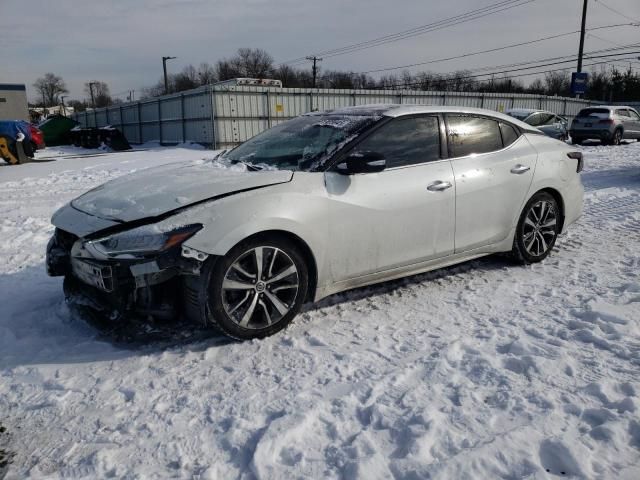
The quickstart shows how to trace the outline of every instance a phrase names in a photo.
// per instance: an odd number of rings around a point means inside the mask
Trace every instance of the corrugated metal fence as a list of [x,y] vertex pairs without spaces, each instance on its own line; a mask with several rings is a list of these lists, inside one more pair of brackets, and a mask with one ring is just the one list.
[[215,148],[228,148],[236,145],[278,123],[310,111],[357,105],[392,103],[479,107],[500,111],[512,108],[532,108],[549,110],[571,119],[580,109],[594,102],[571,98],[516,94],[382,90],[352,90],[310,89],[209,85],[180,93],[77,113],[72,116],[84,127],[101,127],[109,125],[120,128],[130,143],[137,144],[156,140],[165,145],[191,141]]

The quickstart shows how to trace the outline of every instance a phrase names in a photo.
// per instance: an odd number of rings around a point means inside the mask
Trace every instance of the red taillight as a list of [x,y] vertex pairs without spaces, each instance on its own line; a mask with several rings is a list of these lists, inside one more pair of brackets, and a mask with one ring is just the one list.
[[577,152],[570,152],[566,154],[569,158],[577,160],[577,165],[576,172],[580,173],[583,169],[584,163],[583,158],[583,154],[580,152],[575,151]]
[[614,120],[612,119],[603,119],[598,122],[600,124],[606,124],[610,125],[614,123]]
[[30,129],[31,137],[34,142],[38,147],[39,148],[44,148],[44,139],[43,132],[38,128],[33,125],[29,125]]

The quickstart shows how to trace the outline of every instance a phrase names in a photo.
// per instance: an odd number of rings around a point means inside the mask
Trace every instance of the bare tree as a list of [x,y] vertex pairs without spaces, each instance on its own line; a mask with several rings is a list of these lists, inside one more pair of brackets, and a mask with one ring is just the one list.
[[[88,98],[92,100],[89,101],[95,101],[95,107],[100,108],[110,106],[112,102],[108,85],[105,82],[93,80],[95,81],[86,82],[84,90]],[[93,97],[91,96],[93,91]]]
[[59,96],[64,93],[68,93],[65,83],[62,78],[52,73],[47,73],[42,77],[37,79],[32,86],[38,91],[40,98],[42,98],[44,103],[43,107],[55,105],[59,104]]
[[273,72],[273,57],[264,50],[261,49],[239,48],[235,56],[228,59],[222,59],[216,63],[216,74],[220,80],[224,80],[241,77],[258,78],[265,78],[270,76]]
[[67,106],[73,108],[75,112],[80,112],[86,110],[88,104],[84,101],[78,100],[70,100],[67,102]]
[[206,85],[214,83],[217,79],[215,69],[208,63],[204,62],[199,65],[197,72],[198,79],[199,85]]
[[195,88],[199,85],[199,77],[197,71],[193,65],[186,65],[181,72],[172,76],[171,87],[168,92],[178,92]]
[[571,92],[571,81],[568,73],[559,71],[545,73],[544,82],[547,95],[553,95],[568,96]]

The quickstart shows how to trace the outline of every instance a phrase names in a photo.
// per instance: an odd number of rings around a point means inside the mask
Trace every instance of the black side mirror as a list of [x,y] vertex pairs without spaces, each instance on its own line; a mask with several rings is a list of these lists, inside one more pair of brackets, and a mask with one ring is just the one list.
[[336,167],[337,172],[343,174],[347,175],[363,173],[373,173],[383,171],[386,167],[386,159],[380,153],[369,151],[356,151],[353,152],[339,164]]

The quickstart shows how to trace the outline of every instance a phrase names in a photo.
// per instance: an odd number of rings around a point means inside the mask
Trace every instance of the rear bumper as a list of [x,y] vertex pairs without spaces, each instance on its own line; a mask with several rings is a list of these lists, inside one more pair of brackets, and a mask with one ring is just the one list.
[[575,138],[607,140],[613,137],[613,133],[608,129],[571,129],[570,132],[571,137]]

